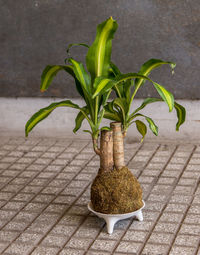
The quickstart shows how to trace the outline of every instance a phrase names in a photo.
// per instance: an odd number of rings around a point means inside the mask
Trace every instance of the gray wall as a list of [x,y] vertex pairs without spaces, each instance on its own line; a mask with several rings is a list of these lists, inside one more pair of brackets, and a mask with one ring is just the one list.
[[[7,97],[13,97],[26,96],[31,97],[41,96],[39,88],[40,84],[40,76],[43,69],[47,64],[62,64],[66,56],[66,47],[69,43],[84,42],[91,44],[94,38],[97,24],[111,16],[118,21],[119,27],[113,42],[113,51],[112,58],[119,66],[122,72],[138,71],[142,63],[151,58],[175,61],[177,65],[174,76],[171,76],[170,68],[164,67],[152,74],[152,79],[164,85],[179,98],[200,99],[200,83],[199,79],[200,67],[200,0],[179,0],[175,1],[167,0],[78,0],[0,0],[0,96]],[[42,96],[68,97],[78,97],[72,80],[66,73],[59,73],[47,93]],[[147,84],[137,97],[156,96],[155,92],[151,85]],[[84,48],[75,48],[70,53],[75,58],[81,61],[86,53]]]

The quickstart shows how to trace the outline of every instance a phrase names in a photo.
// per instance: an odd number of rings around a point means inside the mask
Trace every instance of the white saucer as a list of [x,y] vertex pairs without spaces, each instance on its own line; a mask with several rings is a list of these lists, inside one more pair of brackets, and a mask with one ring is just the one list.
[[145,202],[143,200],[143,205],[139,210],[128,213],[122,214],[106,214],[94,211],[92,205],[91,200],[88,204],[88,210],[90,211],[99,217],[104,219],[106,221],[107,227],[107,232],[110,234],[114,233],[113,232],[114,226],[117,221],[129,218],[135,216],[139,221],[143,221],[143,217],[142,210],[145,206]]

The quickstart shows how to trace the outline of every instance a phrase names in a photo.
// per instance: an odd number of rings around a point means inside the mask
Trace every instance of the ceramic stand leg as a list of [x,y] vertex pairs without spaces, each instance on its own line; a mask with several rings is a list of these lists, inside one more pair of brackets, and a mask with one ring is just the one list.
[[110,217],[111,218],[105,219],[107,227],[107,230],[108,234],[112,234],[113,232],[115,223],[119,220],[117,219],[113,219]]
[[140,212],[139,210],[136,216],[136,217],[139,221],[143,221],[143,217],[142,210]]

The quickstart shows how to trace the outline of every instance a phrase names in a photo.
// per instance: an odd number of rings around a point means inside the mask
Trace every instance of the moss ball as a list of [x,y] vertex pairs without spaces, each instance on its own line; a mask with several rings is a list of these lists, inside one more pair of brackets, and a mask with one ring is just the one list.
[[113,171],[107,172],[100,171],[96,177],[91,187],[91,200],[93,207],[95,211],[107,214],[118,214],[127,213],[135,211],[139,209],[143,206],[142,197],[142,190],[140,184],[131,172],[127,167],[124,167],[118,170],[114,169]]

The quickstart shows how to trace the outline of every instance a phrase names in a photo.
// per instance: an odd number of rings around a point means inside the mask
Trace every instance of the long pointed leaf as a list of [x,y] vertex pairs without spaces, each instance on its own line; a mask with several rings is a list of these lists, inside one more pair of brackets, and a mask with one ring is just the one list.
[[158,126],[154,123],[153,119],[152,119],[149,117],[145,115],[138,113],[136,114],[130,118],[128,120],[129,126],[133,123],[131,122],[134,118],[139,117],[144,117],[148,123],[149,125],[149,127],[153,133],[157,136],[158,134]]
[[84,43],[71,43],[73,44],[69,44],[67,48],[66,52],[69,53],[70,49],[71,48],[75,46],[83,46],[87,48],[89,48],[89,45],[88,45]]
[[[75,134],[80,128],[84,119],[85,119],[85,115],[88,115],[88,109],[87,107],[83,107],[81,111],[77,114],[77,116],[75,120],[75,129],[74,127],[73,131]],[[82,113],[85,112],[85,114]]]
[[161,99],[155,98],[146,98],[143,102],[130,116],[130,118],[135,115],[135,114],[141,110],[147,105],[151,103],[158,102],[159,101],[163,101]]
[[169,108],[170,113],[173,109],[174,105],[174,99],[173,95],[162,86],[154,82],[153,81],[154,86],[159,94],[160,94],[161,98],[166,102]]
[[[169,64],[172,69],[172,73],[176,65],[174,62],[168,62],[157,59],[151,59],[149,60],[143,64],[139,72],[138,73],[143,75],[148,76],[152,70],[161,66],[165,64]],[[135,85],[137,86],[141,86],[144,81],[144,79],[138,78],[135,81]]]
[[97,30],[97,32],[95,40],[88,50],[88,55],[87,53],[86,60],[87,68],[91,75],[92,81],[93,79],[94,81],[95,77],[102,76],[102,75],[107,76],[110,66],[110,61],[112,45],[112,39],[116,30],[117,30],[117,23],[111,17],[104,22],[98,25]]
[[83,90],[84,90],[89,94],[91,94],[91,81],[89,76],[85,70],[85,69],[82,63],[79,62],[71,58],[67,61],[73,65],[73,69],[77,79],[78,79],[82,86]]
[[147,128],[145,124],[141,121],[139,120],[137,120],[135,121],[137,129],[142,136],[141,143],[143,141],[145,136],[147,132]]
[[158,134],[158,127],[150,117],[145,116],[145,118],[147,121],[149,125],[149,127],[153,133],[154,134],[157,136]]
[[174,106],[175,108],[177,113],[178,121],[176,124],[176,130],[179,131],[180,124],[181,126],[185,121],[186,115],[186,111],[184,107],[176,102],[175,101]]
[[121,121],[124,127],[126,125],[127,117],[128,109],[128,105],[126,101],[126,98],[116,98],[115,100],[114,98],[113,104],[114,106],[118,106],[120,109],[123,117],[123,121],[122,119]]
[[[40,88],[41,92],[43,92],[48,88],[51,83],[53,79],[60,70],[65,70],[69,68],[70,70],[70,67],[69,66],[55,65],[50,65],[46,66],[42,73],[41,78],[41,84]],[[73,70],[72,71],[73,73]]]
[[112,83],[111,88],[113,85],[113,80],[108,78],[102,77],[97,77],[94,82],[94,92],[92,98],[94,98],[98,95],[101,94],[101,95],[108,92],[109,90],[110,89],[106,89],[104,88],[108,87],[108,85]]
[[25,133],[27,137],[28,135],[28,134],[37,124],[48,116],[52,111],[58,107],[71,107],[76,109],[80,109],[78,105],[73,103],[69,100],[59,102],[50,104],[49,106],[41,109],[37,112],[30,118],[26,124],[25,129]]
[[103,117],[107,119],[119,122],[121,122],[121,118],[119,116],[116,112],[112,112],[108,110],[105,110],[104,115]]
[[74,71],[73,72],[73,67],[70,65],[64,65],[66,66],[60,65],[54,65],[52,66],[48,65],[44,70],[41,77],[41,87],[40,85],[41,92],[43,92],[47,90],[51,83],[53,79],[60,70],[63,70],[70,74],[75,80],[75,82],[77,90],[82,97],[84,98],[84,94],[80,83],[76,77]]

